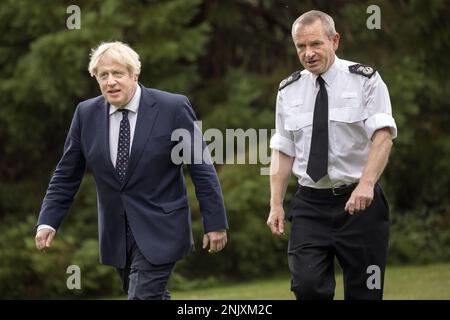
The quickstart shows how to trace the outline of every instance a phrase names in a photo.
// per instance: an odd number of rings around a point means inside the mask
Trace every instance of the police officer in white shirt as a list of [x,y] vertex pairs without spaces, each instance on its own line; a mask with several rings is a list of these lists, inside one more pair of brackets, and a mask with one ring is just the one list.
[[343,270],[345,299],[382,299],[384,274],[388,246],[389,208],[378,181],[387,163],[392,143],[397,134],[396,124],[392,116],[389,94],[386,86],[377,71],[371,67],[339,59],[335,54],[339,44],[340,35],[335,31],[333,19],[325,13],[313,10],[302,14],[292,25],[292,37],[301,63],[306,70],[295,72],[280,83],[276,108],[276,132],[271,141],[272,156],[271,171],[271,209],[267,223],[274,235],[284,235],[285,213],[283,209],[283,199],[291,172],[298,178],[299,188],[290,205],[287,218],[292,222],[288,251],[289,266],[292,276],[292,289],[297,299],[330,299],[334,297],[335,282],[333,261],[337,258]]

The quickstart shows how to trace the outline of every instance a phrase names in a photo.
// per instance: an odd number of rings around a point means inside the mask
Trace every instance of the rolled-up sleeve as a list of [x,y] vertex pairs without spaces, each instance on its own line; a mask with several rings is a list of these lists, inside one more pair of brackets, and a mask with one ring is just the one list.
[[391,134],[391,138],[394,139],[397,137],[397,129],[396,124],[394,118],[389,114],[383,113],[379,113],[371,116],[365,121],[365,127],[368,137],[372,137],[375,131],[382,128],[388,127],[390,130]]
[[366,94],[365,101],[369,115],[365,122],[365,127],[368,137],[371,138],[376,130],[388,127],[391,133],[391,138],[394,139],[397,137],[397,127],[394,119],[392,115],[392,109],[388,90],[386,85],[377,72],[376,74],[365,82],[365,90]]
[[288,156],[295,157],[295,147],[292,133],[285,130],[284,123],[284,117],[282,99],[282,94],[279,90],[277,98],[276,107],[275,133],[270,140],[270,148],[282,152]]

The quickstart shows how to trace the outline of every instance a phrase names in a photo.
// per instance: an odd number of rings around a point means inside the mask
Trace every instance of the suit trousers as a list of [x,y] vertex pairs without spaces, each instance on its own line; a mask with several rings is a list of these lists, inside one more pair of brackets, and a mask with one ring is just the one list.
[[170,294],[167,287],[169,279],[173,269],[175,262],[161,265],[156,265],[149,262],[142,254],[138,247],[128,224],[127,225],[126,235],[127,243],[127,261],[125,269],[117,269],[122,282],[124,292],[128,295],[128,300],[170,300]]
[[351,215],[343,209],[351,194],[335,196],[317,196],[310,194],[306,195],[299,190],[292,201],[288,214],[292,224],[288,248],[288,261],[292,277],[291,288],[297,299],[307,300],[324,299],[333,299],[335,287],[334,262],[335,256],[343,269],[344,291],[344,299],[362,299],[366,300],[381,299],[383,295],[384,275],[387,257],[389,225],[389,207],[381,188],[377,183],[374,189],[374,197],[370,206],[364,210]]

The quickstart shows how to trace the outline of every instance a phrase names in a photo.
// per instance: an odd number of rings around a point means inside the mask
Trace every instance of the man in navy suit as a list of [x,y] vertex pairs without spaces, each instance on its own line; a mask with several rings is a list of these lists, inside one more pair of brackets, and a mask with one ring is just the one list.
[[[215,169],[210,160],[205,143],[195,124],[196,116],[186,96],[146,88],[138,83],[141,65],[138,54],[126,44],[119,42],[103,43],[92,51],[88,72],[98,80],[102,95],[82,102],[77,106],[65,144],[63,153],[50,182],[41,209],[37,225],[36,246],[40,250],[50,247],[56,232],[67,212],[79,187],[87,167],[91,170],[97,186],[100,255],[100,262],[117,268],[129,299],[170,299],[167,284],[175,263],[193,249],[191,220],[182,168],[182,164],[172,159],[174,145],[184,144],[183,155],[193,181],[202,216],[204,230],[203,249],[209,247],[209,252],[219,252],[226,246],[228,225],[220,186]],[[185,136],[177,141],[172,141],[172,134],[176,129],[189,133],[190,139]],[[199,151],[192,147],[197,141],[202,146]]]

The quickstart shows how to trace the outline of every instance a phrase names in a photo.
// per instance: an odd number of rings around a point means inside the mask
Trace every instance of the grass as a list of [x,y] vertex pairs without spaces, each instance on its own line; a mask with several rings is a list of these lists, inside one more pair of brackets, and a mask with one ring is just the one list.
[[[446,300],[450,299],[450,263],[421,266],[388,266],[385,277],[385,281],[384,300],[426,300],[430,299],[437,300]],[[172,299],[177,300],[237,300],[241,299],[274,300],[290,300],[294,299],[293,295],[290,291],[290,279],[289,275],[272,279],[248,282],[221,286],[204,289],[200,289],[185,291],[172,291]],[[343,299],[343,291],[342,274],[336,275],[336,286],[335,299],[339,300]]]

